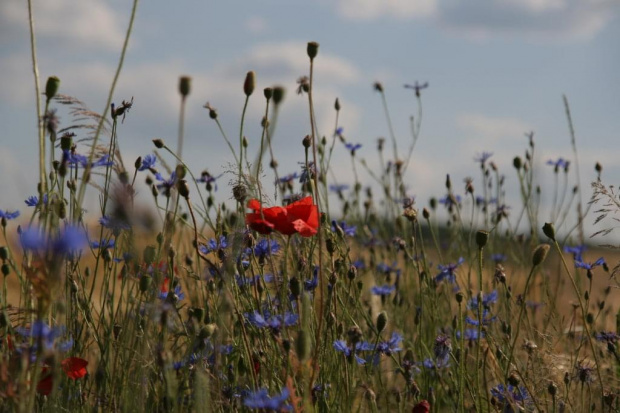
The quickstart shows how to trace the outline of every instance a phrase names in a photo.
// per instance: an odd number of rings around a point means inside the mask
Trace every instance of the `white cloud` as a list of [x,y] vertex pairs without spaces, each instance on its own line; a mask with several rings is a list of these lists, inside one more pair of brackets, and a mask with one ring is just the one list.
[[[58,40],[73,47],[84,47],[90,49],[119,50],[123,40],[124,29],[120,24],[119,17],[109,2],[98,0],[45,0],[32,3],[36,35],[51,40]],[[22,34],[28,31],[28,14],[26,2],[18,0],[2,0],[0,4],[0,37],[13,39],[21,32]],[[127,13],[123,8],[122,13]]]
[[436,11],[437,5],[437,0],[340,0],[335,2],[338,12],[347,19],[362,20],[368,20],[385,16],[400,19],[418,18],[431,16]]
[[251,33],[256,34],[260,34],[264,33],[268,30],[268,26],[267,21],[263,18],[259,16],[252,16],[245,21],[245,26],[247,30]]
[[456,122],[458,127],[466,131],[477,135],[481,138],[495,140],[505,138],[523,137],[524,133],[531,131],[531,127],[525,122],[516,118],[500,117],[490,117],[485,115],[469,113],[459,115]]
[[620,10],[619,3],[609,0],[470,0],[466,1],[442,2],[440,10],[437,14],[437,21],[442,27],[460,34],[464,33],[479,38],[486,38],[499,34],[563,40],[568,39],[587,39],[593,37],[615,18]]

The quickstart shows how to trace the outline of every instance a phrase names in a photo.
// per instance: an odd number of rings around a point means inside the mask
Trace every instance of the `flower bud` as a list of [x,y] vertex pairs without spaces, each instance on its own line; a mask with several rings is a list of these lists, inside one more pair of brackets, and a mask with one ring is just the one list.
[[310,59],[312,60],[317,56],[319,48],[319,43],[312,41],[313,42],[308,42],[307,47],[307,53]]
[[140,155],[136,160],[134,164],[134,165],[136,169],[140,168],[140,167],[142,163],[142,158]]
[[152,280],[152,278],[151,277],[147,275],[143,275],[140,279],[139,286],[141,292],[143,293],[147,292],[151,284]]
[[543,263],[550,249],[550,245],[546,244],[539,244],[534,251],[532,256],[532,260],[533,266],[537,266]]
[[515,168],[515,169],[519,170],[521,169],[523,165],[522,163],[522,159],[518,156],[513,159],[513,165]]
[[298,333],[295,343],[295,348],[298,359],[302,361],[306,360],[309,357],[311,349],[311,341],[309,336],[305,329],[301,329]]
[[285,95],[285,88],[281,86],[274,86],[273,91],[273,101],[275,105],[279,105],[283,100]]
[[483,249],[486,245],[488,241],[489,235],[489,231],[479,230],[476,234],[476,242],[479,249]]
[[181,76],[179,80],[179,92],[183,98],[187,97],[190,93],[191,87],[191,77],[187,76]]
[[161,139],[154,139],[152,140],[156,148],[161,149],[164,147],[164,141]]
[[5,246],[1,246],[0,249],[0,258],[2,261],[6,261],[7,260],[9,256],[8,252],[8,248]]
[[311,145],[311,137],[308,135],[307,135],[303,138],[302,143],[305,148],[309,148]]
[[543,227],[542,228],[545,235],[552,240],[555,241],[555,231],[554,224],[552,223],[545,223]]
[[177,182],[177,189],[180,195],[187,200],[188,198],[189,200],[189,187],[187,181],[184,179],[182,179]]
[[256,80],[254,71],[249,71],[246,75],[246,76],[243,87],[244,92],[247,97],[251,96],[255,88],[255,86]]
[[341,106],[338,98],[336,98],[334,105],[335,110],[338,111],[341,109]]
[[155,259],[156,254],[156,250],[154,246],[146,246],[143,252],[143,259],[146,265],[150,265]]
[[52,76],[47,79],[47,81],[45,90],[45,94],[48,102],[57,94],[59,87],[60,83],[60,79],[56,76]]
[[263,92],[265,97],[268,101],[273,97],[273,89],[268,87],[269,88],[265,88]]
[[376,325],[378,333],[381,333],[386,328],[388,321],[388,317],[387,312],[383,311],[382,312],[381,311],[377,317],[376,324]]

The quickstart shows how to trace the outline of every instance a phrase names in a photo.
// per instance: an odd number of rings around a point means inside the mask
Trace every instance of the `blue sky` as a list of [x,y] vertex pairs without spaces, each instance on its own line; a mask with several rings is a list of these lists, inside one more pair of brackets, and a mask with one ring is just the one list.
[[[423,130],[406,181],[422,207],[431,195],[442,196],[446,172],[451,174],[459,192],[467,175],[479,180],[478,169],[472,158],[478,153],[488,150],[506,177],[509,189],[517,187],[511,159],[526,150],[525,132],[534,131],[540,180],[550,180],[546,159],[572,156],[562,97],[565,93],[570,100],[577,136],[585,201],[589,196],[589,181],[594,180],[593,164],[599,160],[605,168],[604,177],[611,184],[620,172],[615,158],[620,151],[620,84],[619,79],[620,2],[605,0],[358,0],[168,1],[141,1],[128,55],[113,101],[134,98],[135,104],[118,134],[127,163],[153,150],[151,139],[158,137],[175,146],[179,103],[177,85],[180,74],[193,77],[187,112],[185,161],[198,173],[206,168],[215,175],[227,171],[232,160],[227,147],[202,107],[207,101],[217,108],[229,136],[236,136],[243,102],[242,83],[248,69],[256,72],[258,90],[278,83],[288,89],[274,141],[282,172],[293,172],[303,157],[300,141],[309,131],[305,98],[294,94],[297,78],[307,73],[306,42],[312,40],[322,44],[316,62],[316,105],[320,133],[332,136],[334,120],[333,102],[337,96],[342,103],[341,124],[348,140],[364,144],[357,156],[376,166],[376,139],[388,133],[379,95],[371,88],[375,80],[383,83],[402,152],[409,146],[409,117],[417,112],[416,99],[402,84],[429,81],[430,87],[423,91]],[[78,97],[93,111],[102,111],[118,58],[130,10],[129,0],[34,0],[34,10],[38,44],[39,69],[43,84],[49,74],[61,77],[61,93]],[[25,1],[5,0],[0,3],[0,120],[5,127],[0,141],[1,209],[23,209],[23,198],[35,192],[37,140]],[[247,127],[250,151],[258,146],[264,100],[259,92],[251,98]],[[350,165],[345,148],[337,147],[336,175],[341,183],[351,183]],[[222,199],[230,197],[226,174],[218,190]],[[65,112],[61,119],[65,127],[71,119]]]

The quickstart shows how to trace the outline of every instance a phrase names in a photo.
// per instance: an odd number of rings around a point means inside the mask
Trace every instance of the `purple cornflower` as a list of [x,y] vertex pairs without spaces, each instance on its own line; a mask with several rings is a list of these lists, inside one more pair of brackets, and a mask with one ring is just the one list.
[[435,282],[439,283],[445,279],[452,283],[456,283],[456,277],[455,270],[465,261],[461,256],[457,262],[452,264],[444,265],[438,264],[438,268],[440,272],[435,278]]
[[11,220],[17,218],[20,214],[20,212],[18,211],[11,212],[7,211],[0,210],[0,218],[6,220]]
[[575,268],[580,268],[588,270],[592,270],[596,267],[598,266],[602,266],[606,264],[604,258],[602,257],[592,263],[586,263],[582,261],[576,260],[575,261]]
[[292,411],[292,405],[285,403],[289,397],[289,390],[285,387],[280,394],[270,397],[267,389],[261,388],[255,392],[251,392],[246,395],[243,402],[245,407],[252,409],[259,409],[267,411],[275,411],[279,412],[283,410]]
[[[30,196],[25,200],[25,204],[30,207],[35,207],[37,206],[39,202],[39,198],[36,196]],[[48,202],[48,195],[44,193],[43,198],[43,203],[45,206]]]
[[309,280],[307,280],[303,282],[304,288],[304,290],[309,292],[313,291],[317,288],[318,284],[318,265],[313,271],[313,278]]
[[491,256],[491,260],[495,263],[497,264],[505,262],[507,260],[507,256],[504,254],[499,253],[497,254],[492,254]]
[[213,238],[209,239],[206,245],[199,245],[199,249],[203,254],[207,254],[211,252],[217,251],[228,247],[228,239],[224,236],[220,236],[218,240]]
[[54,327],[48,326],[46,322],[41,320],[35,320],[30,327],[18,327],[15,329],[18,334],[25,338],[33,338],[33,346],[30,346],[26,343],[23,345],[15,346],[16,352],[21,355],[24,350],[29,351],[31,363],[35,361],[40,345],[42,345],[42,349],[47,351],[52,350],[55,348],[63,352],[70,350],[73,345],[73,340],[70,339],[63,342],[56,342],[56,339],[62,336],[65,331],[65,327]]
[[153,154],[147,154],[142,160],[140,167],[139,166],[138,171],[152,170],[152,169],[155,165],[157,160],[156,156]]
[[309,162],[308,164],[302,163],[302,172],[300,176],[299,177],[299,181],[302,185],[310,181],[316,174],[316,168],[314,164],[314,162]]
[[[464,334],[463,336],[465,340],[472,341],[476,341],[479,339],[478,330],[474,328],[469,328],[464,330]],[[459,338],[461,337],[461,333],[462,332],[458,331],[456,333],[456,337]],[[484,333],[485,332],[481,331],[481,336],[484,337]]]
[[[482,315],[482,325],[487,325],[492,322],[498,317],[496,316],[490,316],[490,312],[486,309],[484,309]],[[477,319],[472,318],[468,316],[466,316],[465,320],[467,324],[478,326],[481,322]]]
[[440,360],[445,361],[448,359],[450,354],[452,350],[451,341],[449,336],[441,334],[436,337],[433,348],[433,353],[436,360]]
[[293,172],[295,173],[289,174],[279,178],[276,182],[276,183],[285,184],[292,183],[295,179],[299,178],[299,176],[297,172]]
[[573,257],[575,261],[583,261],[582,257],[584,252],[587,248],[586,245],[578,245],[574,246],[564,246],[563,250],[564,252],[573,254]]
[[505,386],[503,384],[499,384],[490,390],[491,395],[495,398],[501,408],[503,413],[514,413],[518,411],[523,411],[530,402],[527,391],[524,386],[516,387],[511,385]]
[[218,188],[216,181],[224,174],[222,174],[215,176],[211,175],[208,171],[204,170],[201,174],[200,178],[196,179],[196,182],[205,183],[207,191],[211,191],[212,188],[216,192]]
[[62,255],[79,249],[88,242],[85,232],[80,228],[72,226],[66,226],[61,232],[54,237],[50,238],[46,237],[39,229],[32,227],[22,231],[20,234],[20,240],[22,245],[25,250],[34,251],[40,251],[47,250],[56,255]]
[[170,196],[170,192],[171,190],[175,185],[177,181],[176,176],[176,171],[173,171],[171,174],[169,179],[167,181],[159,172],[155,174],[155,177],[157,181],[162,182],[156,186],[161,191],[163,190],[166,196]]
[[338,127],[335,131],[335,135],[340,136],[343,134],[344,130],[344,128],[342,127]]
[[343,353],[346,357],[350,357],[353,354],[357,363],[360,365],[366,364],[366,360],[360,357],[356,354],[358,350],[359,351],[369,350],[368,343],[356,343],[354,352],[347,344],[345,340],[336,340],[333,344],[334,349],[339,352]]
[[594,369],[593,367],[589,365],[584,362],[581,362],[575,366],[575,377],[582,383],[590,383],[594,381],[593,373]]
[[[483,296],[482,301],[482,305],[484,309],[489,309],[491,304],[494,304],[498,298],[498,294],[497,290],[493,290],[492,292]],[[470,310],[474,311],[478,311],[478,295],[472,297],[469,301],[468,306]]]
[[[176,297],[176,301],[180,301],[184,299],[186,295],[182,292],[182,288],[180,284],[177,284],[174,289],[174,294]],[[162,300],[166,300],[169,294],[169,291],[160,291],[159,294],[159,298]]]
[[371,289],[372,294],[382,296],[386,296],[391,294],[396,288],[394,285],[386,285],[388,284],[381,286],[373,286]]
[[423,366],[427,369],[431,370],[443,368],[445,367],[449,367],[449,357],[446,357],[448,358],[434,360],[430,358],[425,359],[422,363]]
[[596,339],[600,341],[604,341],[610,343],[616,343],[620,338],[620,337],[617,333],[613,332],[609,331],[611,332],[605,332],[597,333],[595,336]]
[[379,273],[388,276],[392,273],[398,274],[400,271],[397,267],[397,263],[393,262],[391,266],[385,263],[381,263],[377,264],[376,268]]
[[477,154],[474,158],[474,161],[479,162],[482,167],[485,163],[493,154],[492,152],[482,152],[481,154]]
[[352,237],[356,235],[356,231],[357,227],[353,225],[349,226],[344,221],[340,221],[339,223],[334,220],[332,222],[331,228],[332,232],[337,232],[338,228],[342,229],[344,235]]

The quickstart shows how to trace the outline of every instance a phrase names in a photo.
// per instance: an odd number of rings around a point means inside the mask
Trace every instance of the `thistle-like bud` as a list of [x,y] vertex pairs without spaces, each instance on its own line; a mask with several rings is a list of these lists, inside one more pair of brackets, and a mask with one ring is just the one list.
[[552,223],[545,223],[542,228],[544,234],[549,238],[554,241],[555,241],[555,231],[554,224]]
[[489,231],[479,230],[476,234],[476,242],[479,249],[483,249],[486,245],[488,241],[489,235]]
[[143,251],[143,259],[146,265],[149,265],[154,262],[156,254],[156,248],[153,246],[147,246]]
[[151,277],[145,274],[140,278],[139,287],[141,292],[143,293],[147,292],[150,286],[152,281]]
[[52,76],[47,79],[47,81],[45,90],[45,94],[48,102],[57,94],[59,87],[60,83],[60,79],[56,76]]
[[187,200],[188,198],[189,200],[189,187],[187,181],[184,179],[182,179],[177,182],[177,189],[180,195]]
[[269,87],[268,87],[264,89],[264,95],[268,102],[273,96],[273,89]]
[[140,167],[142,164],[142,158],[140,155],[136,160],[134,164],[134,165],[136,169],[140,168]]
[[532,258],[532,262],[533,266],[537,266],[543,263],[550,249],[550,245],[546,244],[539,244],[541,245],[537,246],[533,253]]
[[187,76],[181,76],[179,80],[179,92],[183,98],[187,97],[190,93],[191,89],[191,77]]
[[312,60],[317,56],[319,48],[319,43],[312,41],[313,42],[308,42],[307,47],[307,51],[308,57]]
[[523,167],[522,159],[518,156],[513,159],[513,165],[515,168],[515,169],[519,170]]
[[280,104],[283,100],[285,95],[285,88],[281,86],[274,86],[273,91],[273,101],[276,106]]
[[461,292],[457,292],[455,296],[457,303],[462,303],[464,299],[464,294]]
[[8,248],[5,246],[1,246],[0,249],[0,258],[2,261],[6,261],[7,260],[9,256],[8,252]]
[[338,98],[336,98],[334,105],[335,110],[338,111],[342,108],[341,107],[340,102]]
[[553,397],[555,397],[557,393],[558,388],[556,384],[554,382],[550,382],[547,388],[548,393]]
[[451,188],[451,181],[449,173],[447,176],[446,174],[446,181],[445,185],[448,190],[452,189]]
[[601,164],[598,162],[596,162],[595,167],[595,171],[599,174],[601,173],[603,168]]
[[428,220],[430,217],[430,213],[428,209],[427,208],[423,208],[423,216],[425,220]]
[[296,277],[292,277],[289,282],[289,286],[291,293],[293,297],[298,298],[300,296],[301,292],[301,284],[298,278]]
[[161,139],[154,139],[152,140],[156,148],[161,149],[165,146],[164,141]]
[[249,71],[246,75],[246,76],[243,87],[244,92],[247,97],[251,96],[255,88],[256,80],[254,71]]
[[386,328],[388,321],[388,317],[387,312],[383,311],[378,314],[376,322],[376,325],[378,333],[381,333]]
[[307,135],[303,138],[302,143],[305,148],[309,148],[311,145],[311,137],[308,135]]

